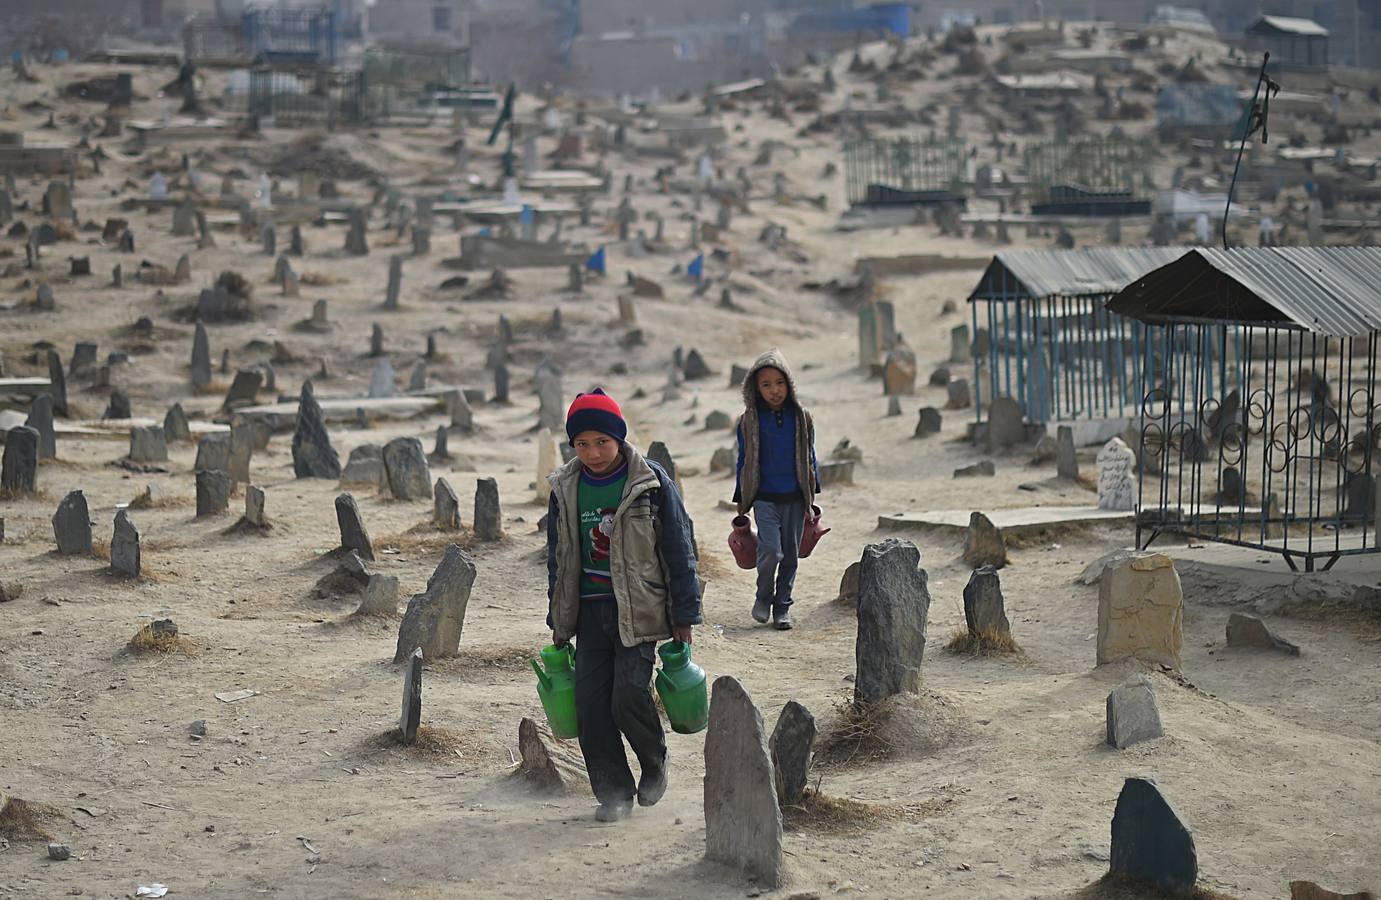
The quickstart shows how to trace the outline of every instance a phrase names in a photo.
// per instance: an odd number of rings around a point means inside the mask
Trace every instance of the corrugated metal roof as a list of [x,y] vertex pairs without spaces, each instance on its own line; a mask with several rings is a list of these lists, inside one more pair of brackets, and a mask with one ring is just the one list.
[[968,300],[1004,301],[1038,299],[1059,296],[1068,297],[1111,296],[1142,276],[1183,256],[1188,248],[1139,248],[1100,247],[1076,250],[1036,250],[1003,252],[995,255]]
[[1249,32],[1259,29],[1263,24],[1281,32],[1289,33],[1304,36],[1315,36],[1328,37],[1328,30],[1315,21],[1309,19],[1268,15],[1263,15],[1257,24],[1248,29]]
[[1381,330],[1381,247],[1278,247],[1223,250],[1198,248],[1128,284],[1107,304],[1111,311],[1146,321],[1193,319],[1252,322],[1276,321],[1291,323],[1315,333],[1339,337],[1353,337]]

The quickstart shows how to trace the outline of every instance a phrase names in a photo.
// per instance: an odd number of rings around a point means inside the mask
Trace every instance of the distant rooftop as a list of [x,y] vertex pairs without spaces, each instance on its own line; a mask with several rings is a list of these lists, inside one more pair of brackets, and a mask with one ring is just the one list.
[[1165,25],[1212,34],[1217,32],[1204,12],[1198,9],[1167,5],[1157,6],[1150,20],[1152,24]]
[[1302,36],[1328,37],[1329,33],[1327,29],[1310,19],[1264,15],[1257,23],[1249,28],[1249,32],[1255,31],[1270,30]]

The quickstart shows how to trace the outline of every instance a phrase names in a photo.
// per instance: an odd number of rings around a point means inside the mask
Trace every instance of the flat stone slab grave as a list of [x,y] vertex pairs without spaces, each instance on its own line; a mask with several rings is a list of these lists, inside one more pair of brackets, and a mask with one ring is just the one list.
[[[54,420],[54,431],[59,436],[105,438],[116,440],[128,440],[130,431],[136,427],[163,426],[163,421],[151,418],[137,417],[132,419],[90,420]],[[7,434],[9,430],[25,423],[26,414],[12,410],[2,410],[0,414],[0,435]],[[188,423],[191,434],[198,435],[230,431],[229,426],[200,420],[192,420]]]
[[[1121,522],[1134,522],[1135,512],[1103,510],[1094,506],[1066,507],[1049,506],[1045,507],[1025,507],[985,510],[984,513],[995,526],[1003,530],[1092,523]],[[923,528],[928,527],[967,530],[972,509],[906,512],[878,517],[879,529]]]
[[[404,419],[444,409],[444,402],[438,398],[421,397],[367,398],[337,398],[325,399],[317,397],[326,421],[354,421],[358,409],[371,416]],[[263,420],[273,428],[290,428],[295,424],[298,410],[298,401],[293,401],[268,405],[249,407],[237,410],[236,414],[250,420]]]
[[52,385],[47,377],[18,377],[0,378],[0,396],[8,396],[16,394],[31,394],[51,392]]

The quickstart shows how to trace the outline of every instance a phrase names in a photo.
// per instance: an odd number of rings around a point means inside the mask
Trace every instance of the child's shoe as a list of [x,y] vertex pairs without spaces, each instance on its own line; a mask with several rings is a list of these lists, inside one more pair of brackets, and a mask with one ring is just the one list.
[[603,823],[615,823],[627,818],[632,813],[632,799],[628,800],[600,804],[595,813],[596,820]]
[[664,795],[667,785],[667,773],[665,765],[653,770],[648,770],[643,772],[638,785],[637,801],[640,806],[649,807],[655,805]]
[[752,616],[755,621],[764,624],[768,622],[771,616],[771,601],[755,600],[752,612]]

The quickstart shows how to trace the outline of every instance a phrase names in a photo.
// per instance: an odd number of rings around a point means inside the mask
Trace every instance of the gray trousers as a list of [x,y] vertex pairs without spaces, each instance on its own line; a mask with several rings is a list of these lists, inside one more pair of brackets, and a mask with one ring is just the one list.
[[798,554],[804,526],[804,502],[800,498],[788,503],[760,500],[754,501],[753,512],[758,534],[756,599],[761,603],[770,603],[775,613],[787,610],[793,602],[792,593],[798,566]]

